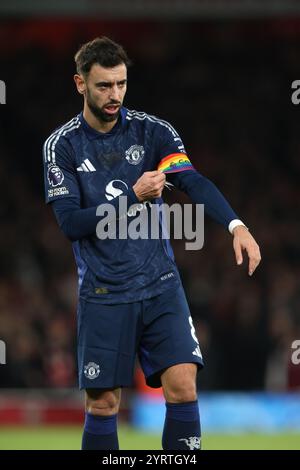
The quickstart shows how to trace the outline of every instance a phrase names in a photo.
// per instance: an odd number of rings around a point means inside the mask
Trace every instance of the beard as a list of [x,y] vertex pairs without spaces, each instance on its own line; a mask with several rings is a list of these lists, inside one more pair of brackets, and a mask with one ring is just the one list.
[[[88,89],[87,92],[87,96],[86,94],[87,104],[88,106],[93,115],[101,122],[112,122],[118,119],[120,112],[120,107],[114,114],[110,114],[106,113],[104,109],[99,107],[92,98],[90,93]],[[112,100],[111,102],[106,104],[105,107],[109,104],[114,104],[119,105],[120,103]]]

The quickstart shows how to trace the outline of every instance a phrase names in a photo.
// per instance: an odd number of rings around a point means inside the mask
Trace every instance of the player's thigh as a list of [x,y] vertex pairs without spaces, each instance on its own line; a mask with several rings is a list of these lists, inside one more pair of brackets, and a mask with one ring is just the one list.
[[121,388],[109,389],[102,389],[93,388],[85,390],[85,407],[86,411],[92,414],[99,415],[109,415],[117,413],[119,410],[121,398]]
[[[161,295],[153,299],[149,299],[146,304],[146,309],[144,317],[144,328],[139,347],[139,356],[142,368],[146,377],[146,381],[148,385],[155,388],[162,386],[161,377],[162,373],[173,366],[187,364],[197,364],[196,369],[203,366],[203,362],[198,340],[196,336],[190,312],[183,289],[179,288],[180,289],[168,291]],[[188,371],[195,369],[193,365],[187,367]],[[189,374],[193,377],[194,373]]]
[[136,303],[131,304],[109,305],[96,304],[81,300],[78,311],[78,364],[79,384],[81,389],[116,389],[120,387],[127,387],[132,386],[133,382],[137,337],[139,335],[140,313],[140,305]]

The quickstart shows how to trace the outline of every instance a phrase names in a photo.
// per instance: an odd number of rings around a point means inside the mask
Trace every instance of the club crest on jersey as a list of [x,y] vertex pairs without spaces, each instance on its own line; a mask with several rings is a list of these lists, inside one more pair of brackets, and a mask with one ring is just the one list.
[[129,149],[125,151],[126,157],[125,157],[128,162],[129,163],[135,165],[139,164],[143,158],[145,153],[143,146],[136,145],[132,145]]
[[87,379],[93,380],[97,378],[99,376],[100,372],[100,366],[97,364],[93,362],[89,362],[88,364],[84,366],[84,374]]
[[51,164],[53,165],[49,165],[47,174],[47,178],[50,185],[50,186],[55,187],[61,185],[64,179],[64,175],[62,171],[56,164]]

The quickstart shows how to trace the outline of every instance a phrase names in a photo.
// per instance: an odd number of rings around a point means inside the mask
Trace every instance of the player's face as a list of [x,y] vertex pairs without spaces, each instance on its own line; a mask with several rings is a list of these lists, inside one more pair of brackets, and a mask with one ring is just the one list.
[[126,91],[127,83],[127,69],[124,63],[112,68],[105,68],[95,63],[91,68],[90,72],[85,81],[86,89],[85,97],[87,105],[96,118],[103,122],[113,122],[118,118]]

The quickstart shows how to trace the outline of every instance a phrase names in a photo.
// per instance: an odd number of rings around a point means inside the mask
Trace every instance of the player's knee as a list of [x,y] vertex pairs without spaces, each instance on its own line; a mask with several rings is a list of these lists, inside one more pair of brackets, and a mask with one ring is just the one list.
[[91,414],[101,416],[110,416],[114,414],[118,413],[120,404],[120,390],[111,390],[107,391],[95,390],[86,390],[86,411]]
[[175,382],[164,388],[164,393],[166,401],[170,403],[185,403],[195,401],[197,400],[197,393],[196,384],[193,379],[190,379],[179,382]]
[[179,364],[169,368],[165,370],[161,377],[164,395],[167,402],[172,403],[184,403],[198,400],[197,399],[197,393],[196,380],[197,366],[194,364]]
[[183,403],[192,402],[197,400],[197,395],[196,391],[192,386],[188,389],[183,389],[179,387],[178,388],[178,389],[175,388],[168,391],[165,395],[166,401],[170,403]]

